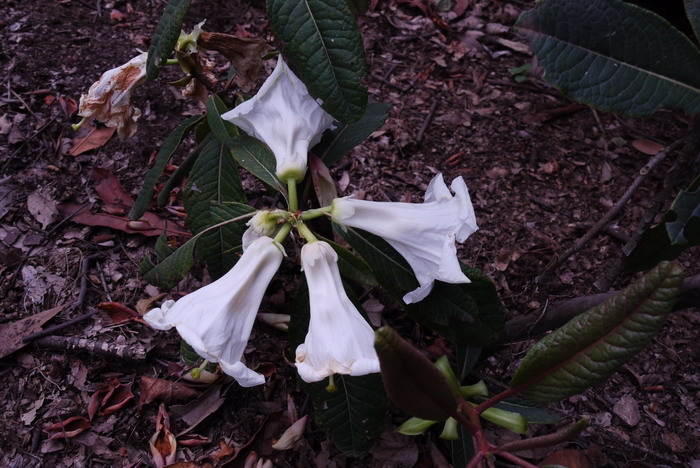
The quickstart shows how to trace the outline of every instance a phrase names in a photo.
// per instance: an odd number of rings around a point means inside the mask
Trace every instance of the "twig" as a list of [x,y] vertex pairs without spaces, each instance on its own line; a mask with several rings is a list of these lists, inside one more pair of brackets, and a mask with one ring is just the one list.
[[20,95],[10,88],[9,91],[16,97],[32,116],[38,120],[41,118],[38,115],[34,113],[26,102]]
[[96,263],[102,285],[106,296],[109,302],[112,302],[112,298],[105,278],[104,273],[100,264],[97,260]]
[[417,144],[421,142],[426,132],[428,127],[433,119],[435,113],[439,104],[439,100],[437,97],[433,97],[434,100],[428,113],[425,118],[421,127],[416,137],[415,142]]
[[700,139],[697,134],[699,124],[697,120],[693,120],[690,125],[688,135],[696,135],[685,142],[685,146],[681,149],[679,158],[674,168],[667,173],[663,182],[662,189],[653,197],[651,206],[645,212],[634,233],[622,248],[622,255],[616,259],[603,276],[592,284],[601,292],[609,291],[613,283],[623,270],[627,259],[637,246],[642,237],[661,210],[669,197],[672,189],[676,186],[681,174],[685,169],[692,158],[698,151],[698,145],[700,145]]
[[69,350],[82,350],[103,355],[116,357],[125,359],[142,360],[146,358],[146,351],[142,344],[137,343],[132,345],[112,343],[107,342],[74,337],[52,336],[45,336],[34,341],[36,345],[43,348]]
[[33,341],[45,336],[50,335],[55,332],[62,330],[70,326],[85,320],[89,318],[97,313],[99,309],[91,309],[90,311],[73,319],[67,321],[37,332],[23,337],[22,340],[25,343]]
[[[546,306],[546,310],[531,314],[518,316],[507,322],[496,343],[501,344],[511,343],[528,339],[538,336],[546,332],[560,327],[576,316],[600,304],[620,291],[614,291],[579,297]],[[679,310],[696,305],[697,291],[700,287],[700,274],[685,279],[678,299],[673,310]]]
[[639,174],[613,207],[578,240],[573,246],[568,249],[547,266],[540,276],[535,279],[536,283],[540,284],[545,282],[551,277],[552,273],[570,257],[579,251],[584,247],[617,215],[631,198],[634,193],[644,181],[652,170],[674,149],[684,142],[684,140],[679,140],[660,151],[648,161],[646,165],[639,170]]

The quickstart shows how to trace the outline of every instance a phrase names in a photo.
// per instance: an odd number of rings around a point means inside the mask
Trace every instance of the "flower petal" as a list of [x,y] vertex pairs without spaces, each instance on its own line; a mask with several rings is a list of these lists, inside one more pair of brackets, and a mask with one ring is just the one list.
[[307,382],[316,382],[336,373],[357,376],[379,371],[379,363],[374,346],[374,334],[371,327],[348,298],[343,287],[337,264],[337,255],[327,242],[317,241],[304,245],[301,252],[302,267],[305,273],[309,289],[310,309],[310,318],[309,329],[304,343],[296,349],[296,364],[300,377]]
[[308,93],[306,86],[294,74],[288,67],[280,55],[275,69],[255,96],[222,115],[223,119],[229,120],[250,135],[266,143],[274,154],[277,162],[276,175],[283,181],[293,178],[298,182],[302,179],[306,171],[308,150],[314,145],[319,142],[324,131],[331,126],[333,120]]
[[236,264],[228,273],[218,280],[184,297],[168,308],[154,309],[144,316],[145,320],[160,329],[174,326],[183,339],[201,356],[210,361],[219,363],[223,371],[235,378],[243,386],[257,385],[264,382],[264,377],[247,368],[241,361],[260,303],[270,281],[280,265],[284,255],[282,247],[270,237],[261,237],[251,244]]

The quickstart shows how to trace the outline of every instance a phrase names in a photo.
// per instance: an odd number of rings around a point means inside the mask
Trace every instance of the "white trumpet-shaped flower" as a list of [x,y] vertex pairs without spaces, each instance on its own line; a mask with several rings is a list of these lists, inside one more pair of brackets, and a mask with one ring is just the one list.
[[259,210],[246,224],[248,227],[242,236],[242,246],[244,250],[253,242],[262,236],[273,237],[279,229],[280,225],[280,220],[283,218],[285,211],[278,209],[272,210]]
[[98,81],[91,86],[87,94],[81,96],[79,106],[79,115],[85,117],[92,117],[96,120],[102,122],[109,127],[118,127],[118,134],[121,139],[131,138],[136,130],[136,121],[141,115],[140,110],[132,105],[133,90],[144,81],[146,76],[147,53],[142,53],[126,63],[103,73]]
[[455,241],[464,242],[469,235],[478,229],[473,208],[466,185],[462,177],[455,178],[451,185],[454,197],[447,187],[440,173],[430,183],[426,191],[424,203],[420,204],[411,203],[377,202],[348,198],[334,199],[332,206],[333,220],[341,225],[358,228],[383,238],[407,260],[421,286],[402,297],[407,304],[418,302],[425,298],[431,291],[435,280],[451,283],[469,283],[470,281],[462,271],[457,256]]
[[264,377],[245,366],[241,360],[248,341],[255,318],[266,289],[270,281],[279,267],[285,254],[280,244],[267,237],[261,237],[250,245],[236,264],[229,272],[216,281],[184,297],[176,302],[168,301],[160,308],[149,311],[143,318],[153,327],[160,330],[166,330],[175,327],[182,338],[202,357],[212,362],[218,362],[223,371],[235,378],[241,386],[248,387],[265,383]]
[[379,361],[374,346],[374,335],[373,330],[348,298],[343,287],[337,264],[337,255],[329,244],[322,241],[314,241],[303,246],[301,252],[301,262],[309,287],[310,317],[309,328],[304,343],[298,346],[296,353],[296,364],[300,377],[307,382],[316,382],[334,374],[364,375],[380,371]]
[[266,143],[275,155],[276,161],[276,174],[280,180],[286,181],[292,178],[298,182],[303,178],[307,167],[307,157],[309,149],[320,141],[323,132],[332,125],[333,119],[308,93],[306,86],[288,67],[280,55],[276,68],[268,78],[255,96],[222,115],[223,119],[229,120],[250,135]]

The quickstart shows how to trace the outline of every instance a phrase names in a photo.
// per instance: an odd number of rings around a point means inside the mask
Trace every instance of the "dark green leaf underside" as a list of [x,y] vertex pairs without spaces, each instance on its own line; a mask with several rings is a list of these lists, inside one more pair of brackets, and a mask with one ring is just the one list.
[[683,282],[683,273],[674,263],[663,262],[642,278],[604,303],[576,317],[562,327],[538,342],[526,355],[511,382],[511,387],[521,389],[521,395],[530,400],[538,402],[558,401],[580,392],[607,379],[617,368],[641,351],[663,325]]
[[691,114],[700,112],[700,51],[681,33],[660,17],[650,12],[620,0],[548,0],[538,3],[534,9],[522,14],[516,25],[517,29],[529,39],[531,46],[545,72],[545,78],[574,99],[608,111],[624,112],[633,115],[649,115],[661,108],[677,108]]

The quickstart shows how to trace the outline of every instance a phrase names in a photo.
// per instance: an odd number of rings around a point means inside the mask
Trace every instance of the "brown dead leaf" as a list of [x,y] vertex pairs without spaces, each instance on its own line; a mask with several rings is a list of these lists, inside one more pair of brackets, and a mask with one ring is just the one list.
[[111,379],[103,388],[97,391],[92,395],[88,404],[88,416],[91,421],[99,410],[99,415],[108,415],[116,412],[123,407],[126,403],[134,398],[131,388],[131,384],[122,384],[116,379]]
[[184,421],[189,426],[177,434],[178,437],[192,430],[200,423],[209,416],[218,410],[224,403],[226,394],[230,386],[225,387],[221,384],[217,384],[210,387],[195,400],[184,405],[174,406],[171,409],[173,416]]
[[258,76],[262,61],[262,57],[269,53],[273,49],[265,40],[254,38],[242,38],[227,34],[202,31],[197,41],[197,45],[205,49],[212,50],[219,52],[231,62],[236,71],[236,76],[234,79],[240,88],[244,91],[248,91],[252,89]]
[[141,317],[141,314],[140,314],[128,307],[120,303],[112,302],[103,302],[98,304],[97,308],[107,313],[112,322],[116,324],[124,323]]
[[64,98],[65,97],[59,97],[59,104],[62,110],[66,116],[71,117],[77,113],[78,109],[78,105],[76,101],[72,98],[68,97]]
[[162,468],[175,462],[177,454],[177,442],[174,436],[170,430],[170,420],[164,405],[160,404],[156,422],[156,431],[150,439],[149,442],[150,451],[156,468]]
[[553,453],[542,461],[539,466],[554,465],[565,466],[569,468],[594,468],[594,466],[586,455],[581,451],[570,449],[564,449]]
[[212,456],[217,463],[221,464],[225,461],[226,462],[230,461],[235,457],[233,457],[236,453],[236,449],[228,445],[225,442],[221,441],[219,443],[220,447],[218,452],[214,453]]
[[75,156],[94,149],[99,148],[106,144],[109,139],[113,136],[117,129],[116,127],[102,127],[100,128],[92,127],[86,137],[73,139],[73,145],[69,153],[70,155]]
[[123,187],[119,180],[113,172],[104,168],[93,168],[91,172],[91,177],[95,185],[95,190],[102,201],[109,204],[122,205],[130,208],[134,202],[132,197]]
[[642,138],[640,139],[636,139],[631,142],[631,145],[637,150],[647,155],[655,155],[662,150],[663,150],[664,146],[657,142]]
[[62,310],[64,306],[62,305],[17,321],[0,326],[0,358],[4,357],[23,347],[28,343],[23,342],[23,337],[37,332],[41,330],[42,325],[52,318]]
[[199,391],[195,390],[184,384],[146,376],[142,376],[140,382],[141,395],[138,405],[139,409],[148,404],[156,400],[167,403],[191,400],[200,395]]
[[309,154],[309,170],[311,174],[315,193],[321,206],[326,206],[331,204],[334,199],[338,197],[338,195],[334,180],[330,173],[328,168],[322,160],[313,154]]
[[167,293],[161,293],[149,298],[146,298],[138,300],[136,306],[136,310],[139,314],[144,315],[152,309],[154,304],[162,299],[167,296]]
[[76,436],[91,427],[90,421],[82,416],[75,416],[49,426],[44,429],[44,431],[50,434],[49,440],[54,440],[64,438],[71,438]]
[[179,444],[183,446],[200,446],[209,444],[212,441],[208,437],[198,434],[190,434],[186,438],[179,440]]

